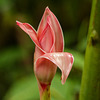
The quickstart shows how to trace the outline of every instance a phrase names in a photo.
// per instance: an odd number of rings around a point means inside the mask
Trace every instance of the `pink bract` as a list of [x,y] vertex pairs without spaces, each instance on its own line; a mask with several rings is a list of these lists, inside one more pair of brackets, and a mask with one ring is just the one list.
[[22,23],[18,21],[16,21],[17,25],[30,36],[30,37],[35,44],[34,62],[34,69],[35,75],[39,83],[44,84],[50,84],[56,72],[57,66],[62,71],[62,75],[61,80],[62,78],[62,84],[64,84],[71,70],[73,63],[74,59],[71,53],[63,52],[64,47],[64,43],[63,34],[61,27],[55,15],[51,12],[49,8],[48,7],[46,8],[40,23],[37,31],[35,31],[35,30],[30,24],[26,23]]

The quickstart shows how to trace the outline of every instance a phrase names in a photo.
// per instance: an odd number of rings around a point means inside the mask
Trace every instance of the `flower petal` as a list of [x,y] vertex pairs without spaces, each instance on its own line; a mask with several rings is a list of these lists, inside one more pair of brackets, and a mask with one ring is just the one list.
[[49,60],[53,63],[59,67],[62,72],[62,78],[61,76],[62,82],[62,84],[64,84],[69,74],[69,73],[71,70],[73,63],[74,59],[72,55],[73,54],[67,53],[63,53],[65,52],[61,53],[60,52],[58,53],[47,53],[38,58],[36,62],[34,63],[37,65],[40,59],[44,58]]
[[44,52],[45,52],[41,47],[39,43],[35,29],[29,24],[27,23],[22,23],[18,21],[16,21],[17,25],[24,31],[28,34],[37,47]]
[[56,52],[62,52],[64,48],[64,44],[63,33],[60,25],[55,15],[50,11],[48,7],[45,9],[45,11],[42,18],[39,26],[38,29],[37,34],[38,32],[38,37],[40,37],[45,27],[48,15],[49,16],[50,16],[51,23],[49,23],[51,26],[54,32],[55,36],[55,48]]
[[50,84],[56,72],[57,66],[49,60],[44,58],[45,57],[40,56],[43,58],[38,57],[40,58],[36,60],[36,63],[34,63],[34,72],[36,77],[39,81],[41,83],[46,84]]
[[52,52],[54,48],[55,40],[54,32],[53,31],[49,24],[50,18],[49,20],[49,16],[48,15],[47,22],[47,23],[39,39],[39,42],[43,50],[47,52]]

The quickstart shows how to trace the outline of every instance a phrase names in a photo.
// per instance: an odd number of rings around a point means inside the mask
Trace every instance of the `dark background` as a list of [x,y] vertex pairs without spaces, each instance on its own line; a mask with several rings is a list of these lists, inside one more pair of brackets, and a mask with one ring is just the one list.
[[51,94],[52,100],[61,100],[62,97],[65,100],[78,100],[79,93],[80,89],[81,77],[84,64],[84,56],[85,52],[87,35],[88,31],[89,20],[90,18],[91,4],[92,0],[0,0],[0,100],[39,100],[39,95],[36,81],[33,70],[33,62],[34,50],[35,46],[33,42],[31,40],[16,24],[16,20],[29,23],[30,23],[36,30],[40,21],[44,11],[47,6],[49,7],[51,11],[55,14],[59,21],[62,27],[64,36],[65,48],[64,50],[73,54],[75,59],[74,64],[74,65],[66,83],[63,87],[61,84],[60,79],[61,73],[59,69],[58,68],[57,73],[52,83],[51,90]]

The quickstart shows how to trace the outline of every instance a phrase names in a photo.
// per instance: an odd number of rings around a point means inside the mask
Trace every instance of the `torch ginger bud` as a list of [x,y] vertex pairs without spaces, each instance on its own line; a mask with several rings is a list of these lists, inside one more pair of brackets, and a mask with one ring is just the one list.
[[56,72],[57,67],[61,70],[62,74],[61,80],[62,84],[64,84],[71,70],[73,63],[74,59],[71,53],[63,52],[64,46],[64,42],[63,33],[60,25],[55,15],[51,12],[49,8],[48,7],[46,8],[40,23],[37,31],[35,31],[35,30],[32,26],[27,23],[22,23],[18,21],[16,21],[17,25],[30,36],[30,37],[35,44],[34,62],[34,69],[35,75],[38,81],[38,83],[43,84],[50,84]]

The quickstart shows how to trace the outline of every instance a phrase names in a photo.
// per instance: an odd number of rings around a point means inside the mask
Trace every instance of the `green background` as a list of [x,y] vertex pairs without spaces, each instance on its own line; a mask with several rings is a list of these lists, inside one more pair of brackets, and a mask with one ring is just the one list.
[[31,40],[16,24],[16,20],[29,23],[30,23],[36,30],[46,7],[47,5],[54,14],[55,14],[59,21],[63,30],[64,37],[65,47],[64,51],[72,53],[74,57],[74,64],[70,74],[65,84],[66,85],[62,85],[60,80],[61,74],[60,70],[58,69],[55,77],[54,78],[52,82],[51,89],[51,94],[52,100],[78,100],[79,96],[80,86],[81,82],[81,78],[84,64],[84,57],[86,46],[87,40],[87,36],[89,23],[91,7],[92,0],[0,0],[0,100],[39,100],[39,93],[37,85],[37,83],[33,70],[33,62],[34,50],[35,46],[33,42]]

